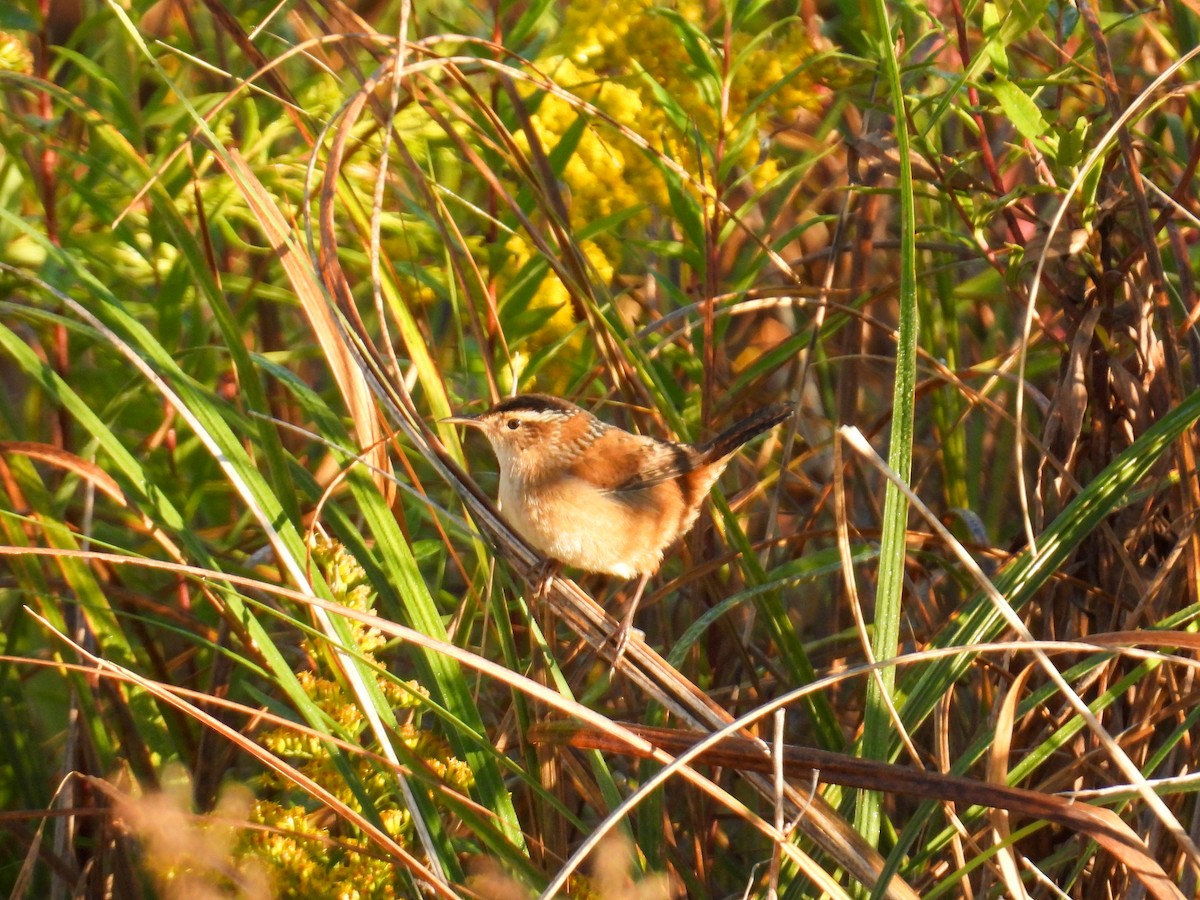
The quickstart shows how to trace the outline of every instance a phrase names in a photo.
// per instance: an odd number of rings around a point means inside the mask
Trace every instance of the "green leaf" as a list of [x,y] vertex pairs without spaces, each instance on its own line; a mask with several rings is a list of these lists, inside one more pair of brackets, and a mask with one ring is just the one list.
[[678,11],[666,8],[657,8],[648,11],[652,14],[668,19],[674,27],[675,32],[688,55],[689,59],[696,70],[692,75],[698,80],[701,74],[715,83],[720,82],[720,73],[717,66],[717,61],[709,38],[699,27],[690,22]]
[[1007,76],[1009,70],[1006,45],[1003,41],[998,39],[1001,24],[1000,9],[995,3],[988,3],[983,6],[982,24],[986,42],[984,46],[986,57],[991,63],[991,71],[1000,76]]
[[[895,121],[899,170],[897,184],[900,247],[898,297],[899,326],[897,334],[892,426],[887,464],[906,482],[911,478],[913,454],[918,333],[916,218],[911,154],[912,138],[905,124],[908,120],[900,62],[896,54],[885,0],[876,0],[877,44]],[[907,544],[908,500],[890,481],[885,487],[872,645],[875,660],[887,660],[898,653]],[[864,759],[886,759],[894,736],[890,707],[896,703],[896,669],[888,666],[867,682],[861,747]],[[871,846],[878,846],[885,818],[881,794],[861,790],[854,817],[854,827]]]
[[1057,158],[1058,140],[1054,135],[1036,103],[1013,82],[1003,77],[998,77],[986,86],[996,99],[1004,113],[1021,135],[1035,144],[1042,152]]
[[1090,123],[1087,118],[1079,116],[1071,128],[1060,130],[1058,134],[1058,152],[1056,160],[1063,167],[1070,168],[1079,164],[1084,157],[1085,144]]

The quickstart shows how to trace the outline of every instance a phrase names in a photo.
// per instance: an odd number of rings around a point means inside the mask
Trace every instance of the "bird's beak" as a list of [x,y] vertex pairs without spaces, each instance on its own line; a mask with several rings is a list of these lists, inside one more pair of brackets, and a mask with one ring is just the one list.
[[441,419],[439,423],[463,425],[481,428],[482,424],[479,420],[477,416],[463,415],[456,415]]

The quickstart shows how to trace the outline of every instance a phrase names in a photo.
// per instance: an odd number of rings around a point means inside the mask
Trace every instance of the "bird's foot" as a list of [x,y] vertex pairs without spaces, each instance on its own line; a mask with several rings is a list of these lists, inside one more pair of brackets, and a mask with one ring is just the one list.
[[[650,576],[648,572],[641,576],[632,599],[629,603],[619,626],[610,639],[615,642],[615,650],[612,662],[614,669],[618,666],[622,660],[633,632],[633,621]],[[639,637],[644,639],[644,635],[639,631]]]
[[631,628],[631,621],[622,623],[605,642],[613,644],[614,650],[611,664],[615,668],[619,666],[629,645],[631,640],[635,635],[640,640],[644,640],[644,633],[639,629]]
[[561,565],[557,560],[543,558],[533,572],[530,580],[533,590],[533,599],[540,601],[546,599],[550,592],[553,580],[561,570]]

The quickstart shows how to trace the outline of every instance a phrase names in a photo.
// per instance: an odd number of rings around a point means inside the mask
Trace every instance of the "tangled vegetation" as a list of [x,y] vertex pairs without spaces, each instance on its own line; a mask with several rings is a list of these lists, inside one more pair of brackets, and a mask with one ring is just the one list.
[[[1144,7],[1044,0],[906,5],[669,0],[463,3],[138,1],[72,5],[18,0],[0,7],[0,629],[0,887],[9,897],[792,897],[1193,897],[1200,882],[1196,676],[1200,570],[1200,345],[1196,10],[1181,2]],[[750,411],[788,400],[796,416],[740,453],[649,589],[623,661],[608,639],[633,586],[568,570],[540,596],[541,561],[503,523],[490,451],[442,419],[529,390],[560,394],[638,432],[702,442]]]

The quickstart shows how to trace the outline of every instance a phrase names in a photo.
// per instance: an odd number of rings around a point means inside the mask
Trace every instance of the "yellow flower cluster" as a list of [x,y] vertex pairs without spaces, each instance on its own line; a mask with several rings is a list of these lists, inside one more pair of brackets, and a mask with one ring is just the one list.
[[[757,137],[758,121],[791,119],[799,108],[814,107],[819,99],[812,80],[793,71],[814,53],[805,30],[796,23],[779,26],[764,41],[747,31],[731,34],[727,121],[720,122],[720,85],[689,56],[689,47],[681,32],[691,29],[695,47],[707,48],[705,29],[722,25],[706,21],[706,6],[698,0],[678,0],[668,6],[652,0],[582,0],[566,5],[561,29],[533,68],[577,101],[546,91],[531,117],[533,133],[548,153],[570,134],[576,143],[560,175],[568,191],[571,224],[577,228],[640,205],[646,209],[634,222],[647,221],[652,210],[668,205],[667,188],[658,166],[646,151],[621,134],[623,128],[637,135],[656,150],[684,167],[696,182],[706,181],[696,147],[716,145],[723,126],[727,145],[736,144],[736,162],[761,187],[779,172],[776,161],[764,158]],[[575,324],[558,279],[548,273],[534,300],[533,307],[561,306],[562,311],[547,326],[555,338]],[[615,237],[601,235],[592,244],[603,256],[588,255],[599,273],[613,272],[621,250]],[[591,105],[615,123],[615,128],[593,117],[578,101]],[[712,49],[712,68],[721,73],[724,65]],[[749,140],[733,141],[736,132],[749,130]],[[574,139],[581,116],[588,124]],[[513,240],[509,247],[520,250],[522,242]]]
[[[321,567],[331,591],[341,604],[358,612],[374,614],[373,599],[374,595],[360,566],[341,544],[321,538],[315,538],[309,543],[314,561]],[[377,629],[349,619],[350,629],[359,650],[365,654],[371,654],[379,650],[387,640]]]
[[[253,805],[252,820],[264,828],[246,835],[239,855],[256,860],[270,871],[275,897],[319,897],[387,900],[395,896],[396,876],[391,862],[372,851],[358,831],[298,795],[282,777],[271,773],[259,778],[260,795],[268,794],[275,799],[257,799]],[[348,786],[343,770],[336,765],[324,740],[281,727],[259,736],[260,745],[293,765],[350,809],[362,812],[361,800]],[[345,606],[372,613],[374,597],[356,560],[339,544],[319,538],[310,549],[336,599]],[[368,758],[360,756],[347,760],[364,791],[371,799],[387,832],[407,846],[411,830],[411,814],[397,805],[395,775]],[[366,718],[351,694],[337,679],[306,671],[297,677],[306,695],[336,724],[343,735],[355,740],[366,733]],[[467,792],[473,781],[469,767],[452,756],[449,748],[438,736],[408,722],[399,728],[397,738],[452,790]],[[379,678],[377,686],[393,709],[417,709],[428,695],[420,685]],[[378,630],[355,624],[351,628],[359,653],[370,661],[383,642]],[[313,659],[322,659],[307,639],[303,643]]]
[[280,898],[349,897],[389,900],[397,895],[394,888],[395,874],[388,860],[359,851],[351,842],[333,837],[311,812],[300,806],[286,806],[266,801],[257,801],[252,818],[265,829],[253,834],[246,850],[270,869],[273,896]]
[[[641,158],[642,151],[611,129],[593,123],[582,132],[561,174],[570,191],[573,224],[580,224],[626,209],[646,200],[666,199],[658,179],[646,180],[650,172]],[[645,105],[641,92],[618,81],[602,78],[594,71],[583,67],[564,55],[539,61],[539,70],[566,93],[596,108],[623,125],[656,134],[663,122],[661,111]],[[578,121],[581,114],[580,104],[554,93],[546,93],[531,119],[532,128],[543,149],[549,152]],[[651,186],[662,196],[646,197],[642,191]],[[518,144],[525,143],[523,134],[518,136]]]
[[[537,290],[528,305],[531,310],[554,310],[553,314],[544,327],[554,336],[562,336],[575,324],[575,318],[571,301],[571,291],[553,270],[544,275]],[[614,270],[608,256],[597,242],[585,240],[578,245],[599,283],[608,283],[613,278]],[[510,259],[505,270],[511,277],[521,270],[534,256],[534,248],[521,235],[513,235],[506,244]]]
[[[690,57],[681,30],[705,33],[705,6],[695,0],[683,0],[669,5],[675,16],[665,15],[656,0],[598,0],[569,4],[563,26],[538,67],[549,70],[554,81],[588,101],[699,176],[693,135],[681,131],[649,82],[653,81],[685,117],[705,144],[713,145],[719,136],[719,89]],[[798,109],[816,107],[819,97],[811,78],[794,73],[795,68],[814,54],[806,30],[796,21],[774,30],[765,40],[742,30],[730,35],[727,130],[743,123],[753,126],[750,116],[776,120],[790,118]],[[620,169],[635,197],[657,203],[665,194],[652,164],[626,143],[627,152],[611,151],[625,163]],[[550,132],[563,134],[563,114],[551,104],[547,116],[544,103],[534,118]],[[628,193],[611,176],[612,166],[585,173],[617,197]],[[753,140],[741,152],[739,162],[748,169],[755,166],[760,150]],[[578,210],[585,221],[629,205],[606,204],[596,210]],[[587,186],[568,169],[565,177],[575,198]],[[724,66],[714,50],[710,55],[713,69],[720,73]],[[753,102],[765,95],[765,101],[752,113]],[[596,156],[580,152],[585,165]],[[603,141],[621,146],[620,138]]]
[[32,72],[33,62],[33,57],[28,47],[15,36],[7,32],[0,31],[0,70],[15,72],[28,75]]

